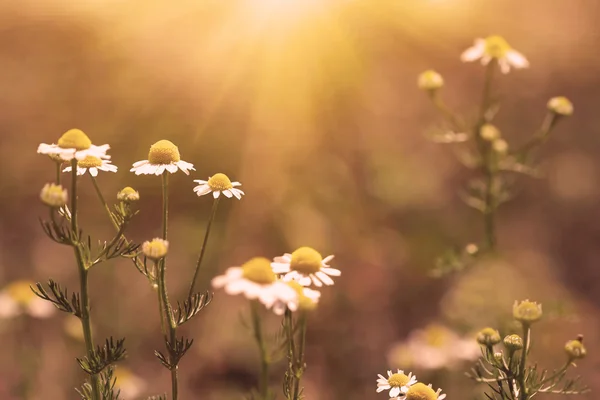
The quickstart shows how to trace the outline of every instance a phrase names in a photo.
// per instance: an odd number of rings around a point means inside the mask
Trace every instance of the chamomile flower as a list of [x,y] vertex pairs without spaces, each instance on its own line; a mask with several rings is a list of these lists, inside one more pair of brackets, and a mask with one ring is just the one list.
[[440,389],[434,391],[431,384],[427,385],[419,382],[411,386],[408,390],[403,400],[442,400],[446,398],[446,394],[442,394]]
[[251,300],[257,299],[269,309],[276,303],[292,304],[293,310],[297,309],[298,300],[298,295],[294,289],[282,282],[278,281],[276,276],[272,269],[268,259],[261,257],[257,257],[250,260],[239,267],[232,267],[227,270],[225,274],[215,277],[211,282],[213,287],[217,288],[224,288],[225,292],[231,295],[243,294],[247,298]]
[[290,309],[292,311],[300,310],[303,311],[312,311],[317,307],[321,294],[319,291],[304,287],[295,281],[286,282],[278,281],[272,285],[285,285],[291,288],[296,292],[296,296],[285,299],[273,297],[269,300],[268,298],[263,298],[264,302],[263,302],[268,309],[272,309],[276,315],[283,315],[286,308]]
[[298,281],[303,286],[310,286],[312,282],[315,286],[320,287],[324,284],[333,286],[334,282],[331,276],[340,276],[342,271],[330,267],[327,263],[335,257],[332,254],[324,258],[315,250],[309,247],[300,247],[291,254],[287,253],[280,257],[276,257],[271,264],[273,271],[277,274],[283,274],[283,280],[287,281],[294,280]]
[[409,388],[417,382],[416,376],[411,373],[407,375],[402,370],[398,369],[396,373],[393,373],[391,369],[387,371],[387,378],[380,374],[378,375],[377,384],[377,393],[387,390],[389,390],[389,398],[396,398],[399,396],[404,396],[408,392]]
[[111,147],[107,144],[100,146],[93,145],[88,136],[82,131],[78,129],[71,129],[62,135],[58,140],[57,144],[47,144],[43,143],[38,146],[37,152],[41,154],[46,154],[55,160],[59,158],[65,161],[69,161],[73,159],[82,160],[89,156],[92,156],[101,159],[110,159],[110,156],[106,155],[106,151]]
[[0,318],[8,318],[15,317],[22,314],[27,314],[35,318],[49,318],[56,310],[52,303],[46,301],[35,295],[31,288],[34,284],[33,282],[22,280],[9,283],[0,293]]
[[181,160],[178,147],[168,140],[160,140],[151,146],[149,152],[147,160],[138,161],[134,163],[130,171],[135,173],[136,175],[147,174],[162,175],[165,170],[171,173],[175,173],[179,169],[187,175],[189,175],[189,170],[195,170],[193,164]]
[[480,59],[482,64],[486,65],[494,59],[498,61],[502,73],[508,73],[511,67],[519,69],[529,67],[529,63],[525,57],[510,46],[505,39],[497,35],[493,35],[483,39],[476,39],[474,45],[463,52],[460,59],[464,62],[471,62]]
[[234,196],[239,200],[244,193],[242,190],[235,188],[242,185],[240,182],[231,182],[228,176],[222,173],[218,173],[208,178],[208,181],[202,180],[195,180],[193,181],[200,184],[193,189],[198,196],[205,195],[212,192],[215,199],[219,197],[222,192],[228,199]]
[[[82,160],[78,161],[77,168],[77,175],[83,175],[89,171],[90,175],[94,177],[98,176],[98,171],[117,172],[117,166],[111,164],[111,161],[88,155]],[[62,170],[65,172],[71,172],[72,168],[73,167],[69,166]]]
[[146,389],[147,385],[145,381],[136,375],[130,370],[121,366],[119,366],[114,369],[115,386],[120,392],[123,397],[127,399],[138,398]]

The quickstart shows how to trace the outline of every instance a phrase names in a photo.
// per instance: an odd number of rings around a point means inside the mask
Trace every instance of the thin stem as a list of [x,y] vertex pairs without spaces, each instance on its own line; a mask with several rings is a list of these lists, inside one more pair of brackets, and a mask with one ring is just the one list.
[[55,162],[56,166],[56,184],[60,185],[61,181],[61,169],[62,163],[60,162]]
[[[95,177],[90,174],[90,177],[92,181],[95,190],[97,194],[99,199],[108,215],[115,229],[119,230],[119,225],[116,220],[115,220],[105,199],[99,187],[95,178]],[[121,235],[118,235],[119,239]]]
[[[88,271],[83,260],[83,256],[81,252],[80,244],[77,208],[77,160],[74,158],[71,162],[72,171],[71,172],[72,177],[71,192],[71,228],[76,241],[73,245],[79,272],[80,284],[81,308],[81,320],[87,354],[90,359],[92,359],[94,349],[91,326],[88,285]],[[100,388],[98,376],[95,374],[91,375],[92,391],[92,400],[100,400]]]
[[307,321],[306,314],[302,311],[299,319],[300,329],[300,335],[299,344],[298,355],[295,374],[296,374],[296,378],[294,384],[293,400],[298,400],[300,392],[300,382],[305,368],[304,355],[306,339]]
[[527,324],[523,324],[523,338],[524,348],[522,349],[522,353],[519,367],[518,378],[520,389],[520,400],[527,400],[528,396],[525,379],[526,380],[527,357],[530,349],[530,326]]
[[193,294],[198,275],[202,261],[204,257],[208,239],[214,217],[215,217],[219,201],[220,198],[216,198],[213,203],[211,214],[209,218],[206,230],[201,249],[200,254],[196,266],[189,290],[188,295],[189,299]]
[[516,154],[522,156],[520,157],[525,157],[529,151],[533,149],[536,145],[541,144],[546,140],[550,132],[555,125],[558,120],[557,115],[551,112],[548,112],[543,120],[541,125],[537,132],[520,148],[516,152]]
[[442,114],[451,125],[454,130],[460,132],[464,129],[463,125],[456,115],[454,114],[441,98],[438,91],[434,91],[430,96],[432,101],[435,106]]
[[259,303],[254,299],[251,303],[251,309],[253,328],[254,337],[258,346],[261,366],[261,369],[259,385],[259,393],[262,400],[269,400],[269,388],[268,384],[269,370],[269,362],[265,342],[263,336],[260,316],[259,311]]
[[[169,301],[166,280],[166,258],[164,258],[158,262],[159,272],[158,280],[159,302],[162,302],[162,307],[164,310],[164,316],[168,321],[168,341],[173,347],[176,340],[176,325],[172,309]],[[163,211],[162,220],[162,232],[163,240],[167,240],[168,228],[168,172],[163,172],[162,177]],[[178,366],[176,365],[171,368],[172,400],[178,400]],[[165,325],[163,319],[163,325]]]

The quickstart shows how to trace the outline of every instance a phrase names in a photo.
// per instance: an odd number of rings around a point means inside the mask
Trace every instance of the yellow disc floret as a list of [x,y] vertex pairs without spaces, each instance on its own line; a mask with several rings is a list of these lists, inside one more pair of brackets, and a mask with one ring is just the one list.
[[498,59],[505,57],[507,53],[511,50],[511,47],[503,37],[497,35],[493,35],[485,38],[485,53],[490,57]]
[[541,319],[543,314],[541,305],[531,301],[527,300],[520,302],[515,302],[513,308],[513,315],[515,319],[523,323],[528,324],[535,322]]
[[565,346],[565,350],[567,354],[570,359],[579,359],[584,358],[587,354],[586,349],[583,344],[583,336],[579,335],[578,339],[567,342]]
[[405,400],[437,400],[438,396],[437,394],[431,387],[419,382],[411,386],[408,390],[406,394]]
[[404,386],[409,383],[410,379],[408,376],[402,373],[396,373],[391,375],[388,379],[388,384],[393,387],[400,387]]
[[488,327],[483,329],[478,333],[477,338],[478,343],[482,345],[491,346],[497,344],[501,341],[501,337],[498,331],[492,328]]
[[271,267],[271,264],[269,260],[263,257],[255,257],[250,260],[241,266],[244,278],[256,283],[261,284],[270,284],[276,281],[276,276]]
[[209,178],[207,183],[212,191],[221,191],[231,189],[233,188],[231,181],[228,176],[222,173],[218,173]]
[[149,152],[148,156],[148,160],[151,164],[158,165],[165,164],[169,164],[180,161],[180,154],[177,146],[168,140],[160,140],[151,146]]
[[50,207],[55,208],[61,207],[65,205],[67,201],[67,190],[61,186],[53,183],[49,183],[44,186],[40,194],[40,197],[43,203]]
[[444,80],[440,74],[433,70],[427,70],[420,74],[418,78],[418,88],[425,90],[435,90],[441,88],[444,84]]
[[82,131],[78,129],[71,129],[65,133],[59,138],[58,142],[58,146],[64,149],[86,150],[90,148],[92,144],[88,136]]
[[143,243],[142,247],[142,251],[145,256],[151,259],[157,260],[165,257],[168,251],[169,244],[168,241],[158,238],[156,238],[151,241],[147,241]]
[[322,266],[322,257],[320,253],[313,249],[309,247],[302,247],[295,250],[292,254],[292,259],[290,265],[290,269],[297,271],[304,274],[312,274],[317,272],[321,270]]
[[12,283],[7,286],[6,291],[13,301],[21,305],[25,306],[29,304],[36,296],[32,290],[31,291],[31,286],[33,286],[33,282],[23,280],[21,281],[17,281]]
[[102,161],[101,159],[94,156],[87,155],[83,160],[78,161],[78,167],[83,168],[89,168],[102,166]]
[[573,114],[574,107],[570,100],[563,96],[557,96],[559,97],[554,97],[549,100],[547,104],[548,109],[552,112],[559,115],[565,116],[569,116]]

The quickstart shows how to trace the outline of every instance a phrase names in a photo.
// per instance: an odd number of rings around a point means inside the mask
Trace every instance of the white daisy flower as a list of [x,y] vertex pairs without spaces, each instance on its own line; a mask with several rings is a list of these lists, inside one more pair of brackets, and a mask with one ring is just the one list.
[[298,294],[293,288],[283,282],[277,281],[277,277],[271,268],[270,261],[262,257],[255,257],[239,267],[232,267],[228,269],[224,275],[213,278],[212,282],[212,286],[216,288],[224,288],[225,292],[231,295],[243,294],[247,298],[251,300],[257,299],[269,309],[275,304],[283,303],[289,305],[292,311],[297,310],[298,300]]
[[67,189],[65,189],[60,185],[52,183],[47,183],[42,189],[40,193],[40,198],[44,204],[50,207],[55,208],[59,208],[65,206],[68,197],[67,193]]
[[126,368],[121,366],[119,366],[114,369],[115,387],[120,390],[120,394],[126,399],[138,398],[146,389],[147,385],[145,381]]
[[320,253],[309,247],[300,247],[291,254],[287,253],[280,257],[276,257],[271,264],[273,271],[277,274],[283,274],[283,280],[287,281],[294,280],[298,281],[303,286],[309,286],[312,282],[316,287],[320,287],[324,284],[333,286],[334,282],[331,276],[340,276],[342,271],[330,267],[327,263],[335,257],[332,255],[328,256],[323,259]]
[[215,199],[219,197],[222,192],[228,199],[234,196],[239,200],[244,193],[242,190],[235,188],[242,185],[240,182],[231,182],[228,176],[222,173],[218,173],[210,177],[207,181],[201,180],[195,180],[193,181],[200,184],[193,189],[199,197],[200,196],[205,195],[212,192]]
[[160,238],[155,238],[150,241],[145,241],[142,245],[142,253],[148,258],[154,260],[158,260],[163,258],[167,255],[169,247],[169,242]]
[[189,170],[195,170],[193,164],[181,160],[178,147],[168,140],[160,140],[151,146],[149,152],[147,160],[144,160],[134,163],[130,171],[135,173],[136,175],[147,174],[162,175],[165,170],[171,173],[175,173],[179,169],[187,175],[189,175]]
[[73,159],[82,160],[89,156],[92,156],[101,159],[110,159],[110,156],[106,155],[106,151],[111,147],[107,144],[100,146],[93,145],[88,136],[82,131],[78,129],[71,129],[62,135],[56,144],[39,144],[37,152],[41,154],[46,154],[55,159],[58,157],[65,161],[69,161]]
[[419,382],[414,384],[415,385],[410,386],[404,397],[397,399],[406,400],[442,400],[446,398],[446,394],[441,394],[441,389],[434,391],[431,384],[427,385]]
[[405,395],[404,394],[408,391],[409,387],[417,382],[416,376],[413,375],[412,372],[407,375],[401,370],[399,368],[395,374],[390,370],[387,371],[387,378],[380,374],[378,374],[377,385],[377,393],[387,390],[389,390],[389,397],[394,398]]
[[471,62],[480,59],[482,64],[486,65],[493,59],[497,60],[501,70],[505,74],[509,72],[511,67],[519,69],[529,67],[529,62],[523,55],[512,48],[502,36],[493,35],[483,39],[476,39],[474,45],[463,52],[460,59],[464,62]]
[[278,281],[272,285],[274,286],[279,285],[284,285],[293,289],[297,295],[286,300],[280,297],[273,296],[270,302],[268,298],[263,298],[264,302],[263,302],[268,309],[272,309],[276,315],[283,315],[287,307],[293,312],[297,310],[308,311],[312,311],[317,307],[321,294],[319,291],[304,287],[295,281],[284,282],[282,281]]
[[13,282],[5,287],[0,293],[0,319],[16,317],[22,314],[26,314],[36,318],[44,319],[50,317],[56,310],[53,304],[38,297],[30,288],[36,285],[32,282],[22,280]]
[[[77,175],[83,175],[89,170],[90,175],[94,177],[98,176],[98,171],[117,172],[117,166],[111,164],[110,160],[101,159],[97,157],[89,155],[82,160],[78,161],[77,168]],[[69,166],[62,170],[65,172],[71,172],[72,168],[73,167]]]

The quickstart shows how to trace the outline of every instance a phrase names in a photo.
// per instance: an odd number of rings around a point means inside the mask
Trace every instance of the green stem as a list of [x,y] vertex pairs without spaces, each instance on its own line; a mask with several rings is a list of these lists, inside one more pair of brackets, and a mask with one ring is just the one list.
[[295,376],[296,378],[294,383],[293,400],[298,400],[300,393],[300,382],[305,369],[304,355],[305,349],[306,338],[307,322],[307,318],[305,313],[301,311],[301,314],[299,319],[300,329],[300,337],[299,342],[298,356],[296,361]]
[[464,127],[460,120],[458,118],[450,109],[444,102],[439,95],[439,91],[434,91],[430,96],[432,101],[434,105],[442,114],[451,125],[453,129],[459,133],[463,131]]
[[189,299],[193,294],[198,275],[202,261],[204,257],[207,243],[213,220],[216,214],[217,209],[220,198],[216,198],[213,203],[211,214],[209,218],[206,230],[201,249],[200,254],[198,259],[193,277],[189,290],[188,295]]
[[521,157],[524,159],[533,148],[538,145],[544,143],[553,127],[555,126],[558,120],[558,116],[552,112],[548,112],[543,120],[541,125],[537,132],[520,148],[515,152],[517,156]]
[[528,400],[528,395],[526,385],[526,377],[527,359],[528,353],[530,349],[530,326],[527,324],[523,324],[523,339],[524,347],[522,350],[521,360],[520,361],[518,378],[520,389],[520,400]]
[[251,309],[253,328],[254,337],[258,346],[261,365],[261,371],[259,385],[259,392],[261,400],[269,400],[269,388],[268,384],[269,370],[269,362],[266,347],[263,336],[260,316],[259,311],[259,303],[255,300],[251,300]]
[[90,177],[92,181],[95,190],[98,197],[109,217],[115,229],[120,230],[119,225],[116,220],[115,220],[105,199],[99,187],[95,178],[90,173]]
[[[81,320],[87,354],[90,359],[92,359],[94,349],[91,325],[89,300],[88,283],[88,271],[85,265],[81,251],[80,244],[77,208],[77,159],[71,161],[72,172],[71,197],[71,228],[76,241],[73,245],[79,272],[80,284],[81,308]],[[100,385],[98,375],[91,375],[92,391],[92,400],[101,400],[100,393]]]
[[[172,309],[169,301],[166,280],[166,257],[158,262],[159,272],[158,280],[159,300],[159,305],[162,301],[162,306],[161,315],[164,311],[164,318],[166,317],[168,324],[168,341],[173,347],[176,340],[176,324]],[[167,241],[168,227],[168,173],[164,172],[162,175],[163,212],[162,219],[162,232],[163,240]],[[178,366],[174,365],[171,370],[172,400],[178,400]],[[164,319],[160,322],[166,326]]]
[[56,166],[56,184],[60,185],[61,181],[61,169],[62,163],[58,162],[55,162]]

